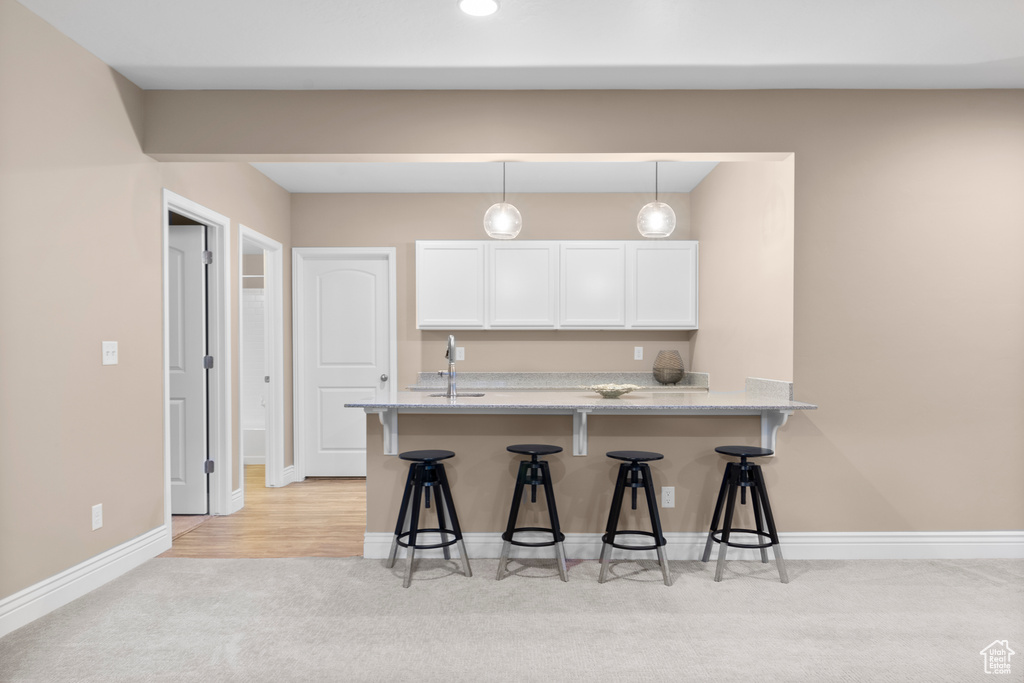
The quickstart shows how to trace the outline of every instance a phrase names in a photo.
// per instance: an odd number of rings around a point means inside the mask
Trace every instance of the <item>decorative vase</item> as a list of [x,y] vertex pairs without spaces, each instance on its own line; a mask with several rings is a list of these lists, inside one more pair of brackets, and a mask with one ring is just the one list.
[[679,352],[674,350],[663,350],[658,352],[653,367],[653,374],[655,379],[662,384],[676,384],[684,377],[684,370],[681,356]]

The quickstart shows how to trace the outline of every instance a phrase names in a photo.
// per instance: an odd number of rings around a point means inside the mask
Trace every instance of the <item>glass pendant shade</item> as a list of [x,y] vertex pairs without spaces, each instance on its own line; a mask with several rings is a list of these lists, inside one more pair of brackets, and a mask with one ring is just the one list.
[[676,227],[676,218],[675,213],[669,205],[659,201],[654,201],[646,205],[640,210],[637,220],[637,226],[641,235],[647,238],[660,238],[669,237]]
[[490,15],[496,12],[498,8],[498,4],[497,0],[459,0],[459,8],[468,15],[481,17]]
[[486,211],[484,218],[484,227],[489,237],[497,239],[513,239],[520,233],[522,226],[522,220],[520,212],[511,203],[501,202],[493,205]]

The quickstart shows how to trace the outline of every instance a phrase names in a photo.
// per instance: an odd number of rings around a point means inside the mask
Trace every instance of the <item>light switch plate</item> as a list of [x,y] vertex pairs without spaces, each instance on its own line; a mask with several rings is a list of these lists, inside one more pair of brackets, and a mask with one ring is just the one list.
[[465,347],[456,347],[456,361],[465,361]]
[[102,365],[114,365],[118,364],[118,342],[114,341],[102,341]]
[[634,347],[634,360],[643,360],[643,346]]
[[103,523],[102,510],[102,504],[99,504],[92,506],[92,530],[94,531],[102,527]]

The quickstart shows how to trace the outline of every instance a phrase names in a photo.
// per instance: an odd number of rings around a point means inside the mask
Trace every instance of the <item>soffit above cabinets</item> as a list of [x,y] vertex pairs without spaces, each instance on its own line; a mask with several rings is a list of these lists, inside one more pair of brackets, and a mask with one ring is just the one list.
[[[502,191],[502,164],[494,162],[370,162],[307,162],[255,162],[251,165],[290,193],[493,193]],[[621,193],[654,192],[655,162],[510,162],[505,165],[505,186],[507,194],[524,193]],[[670,161],[657,163],[658,192],[691,192],[716,165],[718,161]]]

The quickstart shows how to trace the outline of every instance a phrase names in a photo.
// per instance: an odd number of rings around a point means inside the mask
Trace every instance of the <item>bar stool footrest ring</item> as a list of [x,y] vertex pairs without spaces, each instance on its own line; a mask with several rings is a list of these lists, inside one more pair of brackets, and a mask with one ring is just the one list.
[[[729,547],[745,548],[760,549],[772,547],[774,545],[771,541],[771,536],[768,532],[746,529],[735,528],[730,530],[730,534],[741,533],[746,533],[767,538],[769,542],[757,544],[738,543],[731,540],[724,543]],[[725,530],[717,530],[710,533],[715,543],[723,543],[720,536]]]
[[626,535],[639,535],[649,537],[656,541],[654,545],[647,545],[643,546],[631,545],[609,542],[609,538],[610,534],[606,533],[602,536],[602,542],[612,546],[614,548],[628,550],[655,550],[668,544],[667,541],[663,536],[660,540],[655,536],[654,532],[635,530],[619,530],[615,532],[615,536]]
[[[507,538],[508,533],[502,533],[502,539],[507,542],[513,545],[525,547],[541,547],[552,546],[560,542],[564,542],[565,538],[564,533],[559,532],[557,541],[553,540],[540,542],[532,542],[518,541],[511,537]],[[526,531],[530,531],[541,532],[549,534],[553,533],[552,528],[526,527],[513,529],[513,534]]]
[[[401,540],[409,536],[411,532],[407,531],[397,535],[397,545],[407,548],[412,547],[417,550],[434,549],[450,546],[458,542],[462,538],[453,538],[452,540],[435,544],[417,544],[412,546],[407,542]],[[417,529],[417,535],[427,532],[432,532],[445,533],[451,535],[455,534],[454,530],[449,529],[431,528]]]

